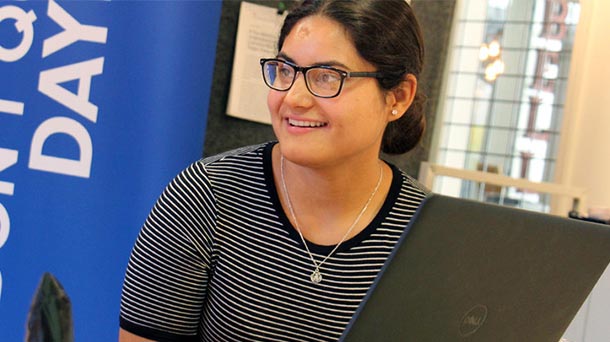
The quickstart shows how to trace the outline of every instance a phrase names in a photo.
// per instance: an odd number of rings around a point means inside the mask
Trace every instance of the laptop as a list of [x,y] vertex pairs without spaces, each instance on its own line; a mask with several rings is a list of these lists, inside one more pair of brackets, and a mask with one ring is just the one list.
[[429,341],[558,342],[610,261],[610,226],[467,200],[431,194],[422,204],[340,339],[347,342],[364,341]]

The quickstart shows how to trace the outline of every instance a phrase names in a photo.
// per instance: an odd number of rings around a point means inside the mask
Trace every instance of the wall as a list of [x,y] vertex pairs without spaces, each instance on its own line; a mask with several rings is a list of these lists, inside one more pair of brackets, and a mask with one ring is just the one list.
[[[208,115],[207,127],[203,152],[204,156],[209,156],[235,148],[263,142],[274,139],[274,135],[271,126],[239,119],[226,115],[226,107],[228,99],[235,42],[241,1],[222,1],[220,28],[217,40],[215,64]],[[277,6],[278,1],[270,0],[266,1],[249,1],[259,4],[273,7]]]
[[610,206],[610,158],[608,158],[608,149],[610,145],[610,95],[608,83],[610,76],[610,45],[602,42],[607,42],[608,28],[608,16],[610,16],[610,2],[606,0],[582,0],[582,8],[581,17],[577,31],[567,96],[560,154],[556,181],[562,183],[588,188],[588,205]]
[[[610,76],[610,45],[606,43],[608,38],[608,17],[610,17],[610,0],[581,0],[582,8],[581,16],[577,30],[568,89],[556,177],[555,182],[587,188],[588,205],[598,205],[610,207],[610,144],[610,93],[608,83]],[[610,270],[606,270],[581,312],[566,334],[567,340],[587,342],[607,341],[610,331],[607,321],[610,311]]]

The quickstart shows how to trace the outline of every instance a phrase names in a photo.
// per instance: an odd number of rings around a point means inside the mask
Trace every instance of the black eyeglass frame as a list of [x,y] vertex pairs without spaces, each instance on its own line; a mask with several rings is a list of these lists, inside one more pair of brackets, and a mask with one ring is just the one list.
[[[277,91],[289,91],[294,84],[296,80],[298,72],[302,73],[308,91],[313,95],[320,98],[333,98],[338,96],[341,92],[346,78],[359,77],[375,78],[379,79],[383,77],[383,74],[379,72],[349,72],[329,66],[321,65],[302,67],[285,60],[276,58],[261,58],[260,61],[263,79],[265,84],[270,88]],[[340,75],[341,79],[339,87],[336,94],[330,96],[320,95],[313,92],[309,85],[306,74],[310,69],[323,69],[335,71]],[[286,64],[294,69],[294,76],[289,86],[285,89],[279,89],[269,84],[265,76],[265,64],[269,62],[278,62]]]

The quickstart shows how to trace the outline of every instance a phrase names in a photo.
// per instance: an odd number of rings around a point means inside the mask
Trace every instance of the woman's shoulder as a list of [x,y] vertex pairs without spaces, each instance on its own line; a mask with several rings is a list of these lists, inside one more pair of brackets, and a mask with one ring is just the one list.
[[400,167],[391,161],[384,159],[385,163],[392,169],[394,180],[393,185],[396,186],[400,184],[402,188],[402,191],[413,191],[418,193],[424,197],[428,195],[431,191],[414,177],[410,175]]
[[265,151],[272,147],[273,142],[262,143],[262,144],[246,146],[235,149],[212,156],[202,158],[193,162],[178,173],[174,178],[170,184],[179,187],[185,184],[209,184],[214,183],[214,179],[218,180],[224,178],[229,173],[240,173],[247,169],[263,170],[264,160],[267,159]]
[[267,142],[259,144],[246,146],[234,149],[214,155],[202,158],[196,162],[196,163],[206,167],[221,165],[226,163],[245,162],[255,160],[263,160],[265,157],[265,151],[271,147],[276,142]]
[[432,191],[429,189],[415,178],[403,172],[405,180],[408,186],[412,188],[416,191],[421,193],[421,194],[425,196],[429,194]]
[[182,172],[182,175],[187,174],[209,184],[213,187],[235,181],[246,182],[264,183],[269,166],[271,162],[271,151],[275,142],[269,142],[237,148],[229,151],[207,157],[202,158],[193,163]]
[[400,192],[402,196],[405,196],[411,199],[412,201],[421,202],[429,195],[431,191],[414,177],[408,174],[404,171],[396,167],[397,172],[401,175],[402,184]]

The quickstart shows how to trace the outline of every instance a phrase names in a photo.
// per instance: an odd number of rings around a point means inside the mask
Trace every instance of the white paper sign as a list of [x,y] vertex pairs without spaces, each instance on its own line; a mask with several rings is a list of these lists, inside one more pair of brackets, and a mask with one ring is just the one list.
[[231,81],[228,102],[226,111],[228,115],[244,119],[267,124],[271,123],[266,100],[269,89],[264,83],[259,58],[270,58],[277,55],[277,42],[282,24],[287,13],[278,14],[278,9],[242,1],[240,9]]

